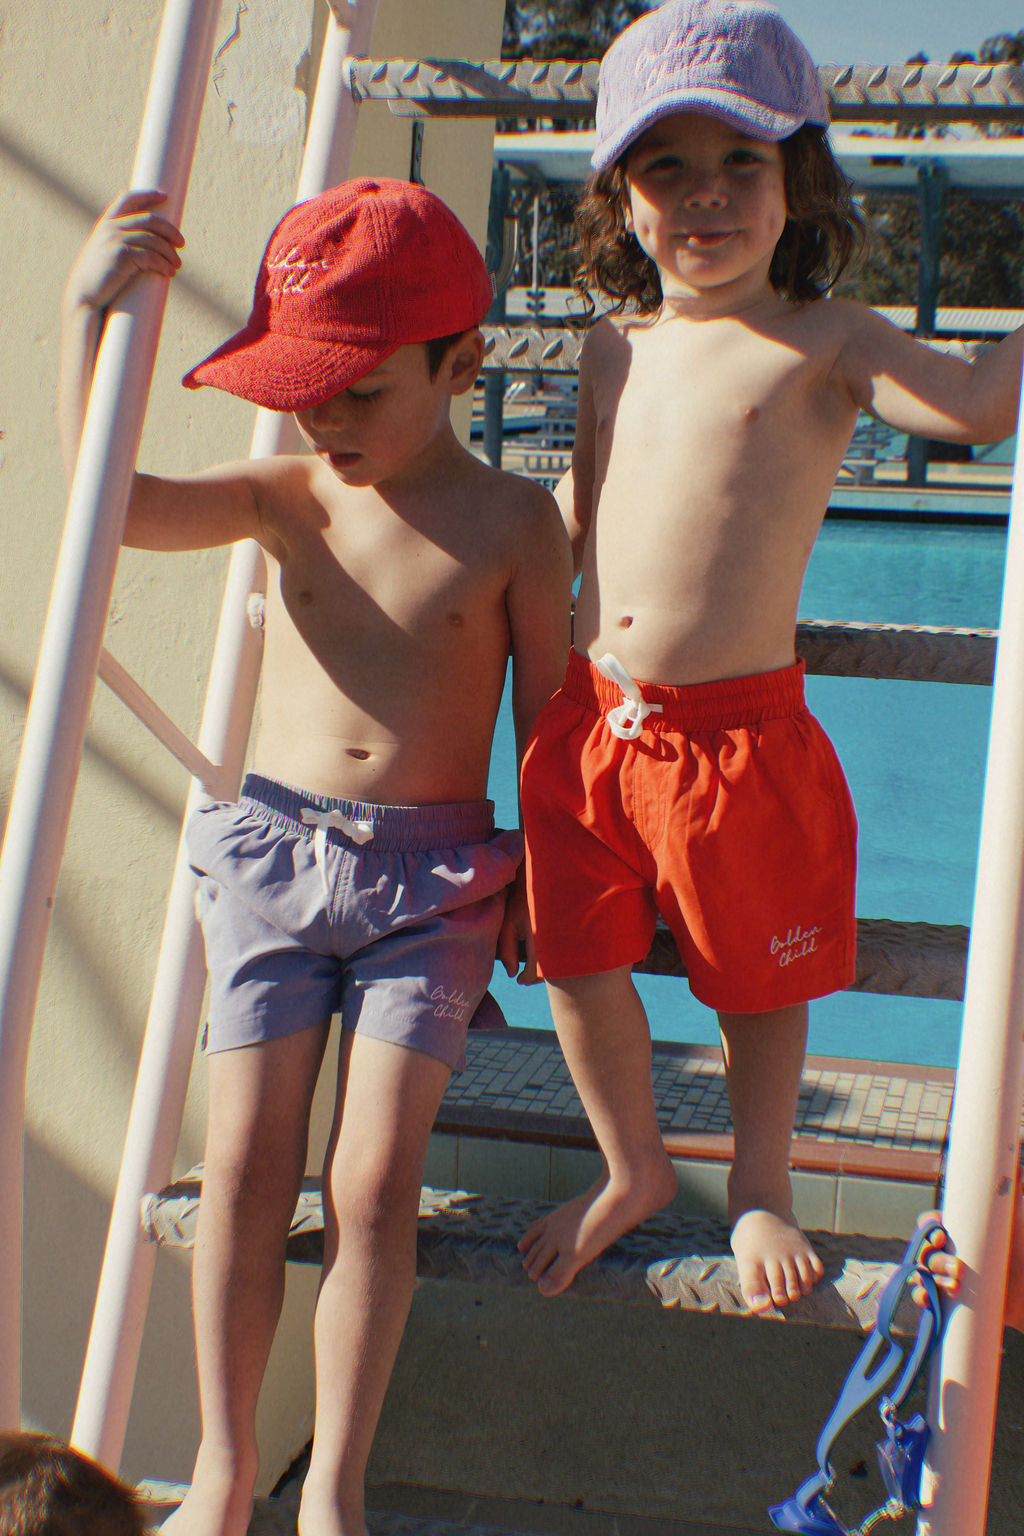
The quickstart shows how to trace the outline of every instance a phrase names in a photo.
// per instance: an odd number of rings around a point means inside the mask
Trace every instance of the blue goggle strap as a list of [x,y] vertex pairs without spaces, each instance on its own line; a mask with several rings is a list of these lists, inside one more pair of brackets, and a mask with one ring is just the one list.
[[[888,1281],[880,1299],[877,1320],[849,1372],[835,1404],[818,1437],[816,1447],[817,1473],[805,1481],[792,1497],[768,1512],[776,1527],[805,1536],[852,1536],[823,1499],[836,1477],[829,1458],[832,1447],[845,1425],[876,1396],[887,1437],[878,1446],[880,1464],[889,1499],[866,1517],[860,1528],[864,1533],[879,1520],[916,1505],[928,1427],[919,1414],[904,1426],[895,1412],[901,1406],[941,1333],[943,1320],[935,1279],[920,1265],[921,1255],[935,1228],[927,1228],[915,1233],[908,1243],[901,1262]],[[905,1358],[902,1346],[891,1336],[894,1317],[908,1287],[915,1282],[926,1293],[912,1349],[892,1393],[881,1394]]]

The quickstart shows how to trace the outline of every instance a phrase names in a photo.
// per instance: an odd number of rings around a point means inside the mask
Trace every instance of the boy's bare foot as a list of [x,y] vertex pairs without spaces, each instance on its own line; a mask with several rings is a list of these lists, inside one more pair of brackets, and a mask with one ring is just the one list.
[[783,1307],[809,1293],[824,1274],[823,1264],[789,1211],[781,1215],[760,1207],[743,1211],[733,1222],[731,1244],[737,1262],[742,1296],[752,1313],[764,1312],[774,1306]]
[[670,1160],[665,1154],[643,1177],[633,1172],[626,1186],[602,1178],[588,1190],[531,1225],[516,1246],[523,1255],[523,1267],[542,1295],[554,1296],[566,1290],[578,1272],[618,1238],[668,1204],[677,1192],[677,1179]]
[[181,1505],[159,1528],[160,1536],[246,1536],[252,1515],[255,1474],[240,1480],[203,1471],[198,1462],[190,1488]]
[[203,1494],[193,1486],[180,1506],[159,1528],[160,1536],[246,1536],[252,1515],[252,1500],[237,1501],[217,1499],[208,1502]]
[[336,1486],[328,1482],[318,1483],[314,1476],[307,1475],[301,1495],[297,1524],[297,1536],[368,1536],[362,1497],[359,1493],[348,1502],[339,1498]]

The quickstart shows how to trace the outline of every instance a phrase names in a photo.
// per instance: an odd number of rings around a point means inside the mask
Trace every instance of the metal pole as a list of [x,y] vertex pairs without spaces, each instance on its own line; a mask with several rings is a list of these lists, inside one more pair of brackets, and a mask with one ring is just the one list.
[[[486,320],[490,325],[502,325],[506,317],[506,293],[502,275],[509,193],[511,177],[506,166],[499,164],[494,168],[489,201],[487,243],[487,265],[494,278],[496,293]],[[484,373],[483,432],[483,448],[486,459],[492,466],[500,469],[502,461],[504,395],[507,377],[503,371],[488,371]]]
[[[915,335],[931,337],[935,333],[946,192],[948,185],[948,172],[941,162],[929,162],[918,167],[920,231],[917,308]],[[925,486],[927,478],[928,442],[921,437],[910,437],[907,448],[907,484],[913,486]]]
[[[139,1211],[143,1195],[168,1181],[181,1123],[205,982],[201,940],[194,912],[195,886],[183,844],[179,846],[163,937],[72,1433],[73,1444],[110,1467],[118,1467],[123,1445],[154,1266],[154,1248],[140,1236]],[[258,647],[247,614],[249,595],[266,583],[262,554],[257,545],[247,542],[234,549],[211,669],[200,747],[222,770],[222,782],[235,792],[241,775],[258,679]],[[297,192],[298,201],[313,195],[348,175],[357,111],[343,80],[342,61],[349,52],[368,52],[379,0],[349,6],[353,24],[342,29],[333,14],[329,17]],[[293,417],[258,410],[249,456],[262,459],[295,446]],[[186,822],[202,793],[194,783],[186,806]]]
[[[24,1097],[29,1041],[46,937],[120,543],[126,506],[167,291],[167,282],[153,276],[134,285],[106,324],[76,470],[11,801],[0,881],[0,1426],[17,1425],[20,1417],[20,1303]],[[197,133],[204,84],[213,50],[217,0],[168,0],[160,32],[131,186],[165,190],[169,218],[179,219]]]
[[1016,1188],[1020,1125],[1024,1007],[1024,603],[1024,449],[1019,422],[972,930],[962,1034],[952,1119],[943,1220],[966,1268],[961,1304],[953,1308],[932,1377],[929,1416],[932,1432],[927,1473],[929,1508],[917,1527],[924,1536],[984,1536],[997,1393],[1007,1259]]

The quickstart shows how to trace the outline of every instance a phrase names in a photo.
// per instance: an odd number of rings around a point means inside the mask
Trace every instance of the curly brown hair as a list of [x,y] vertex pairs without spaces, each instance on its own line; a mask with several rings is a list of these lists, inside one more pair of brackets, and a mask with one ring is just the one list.
[[[821,298],[860,253],[864,238],[864,220],[852,196],[852,184],[835,160],[824,129],[807,123],[781,142],[788,219],[772,258],[769,275],[772,286],[784,298],[797,302]],[[576,210],[578,268],[573,281],[590,319],[595,311],[594,290],[612,299],[612,313],[621,314],[627,307],[644,316],[658,310],[663,300],[658,269],[626,225],[625,211],[628,206],[627,150],[612,167],[593,175]]]
[[135,1494],[110,1472],[75,1449],[47,1435],[6,1430],[0,1434],[0,1536],[145,1536],[146,1523],[142,1506]]

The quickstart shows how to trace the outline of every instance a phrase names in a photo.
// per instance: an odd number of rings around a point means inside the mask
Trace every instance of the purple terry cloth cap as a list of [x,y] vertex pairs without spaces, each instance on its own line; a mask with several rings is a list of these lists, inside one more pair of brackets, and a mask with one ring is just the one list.
[[774,8],[754,0],[669,0],[636,20],[612,43],[601,63],[596,114],[596,146],[590,163],[596,172],[607,168],[651,125],[663,116],[685,110],[708,113],[756,139],[778,142],[807,122],[826,127],[829,111],[810,54]]

